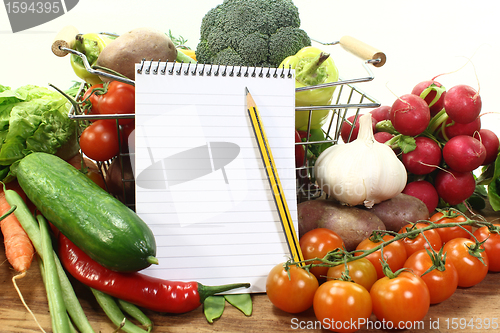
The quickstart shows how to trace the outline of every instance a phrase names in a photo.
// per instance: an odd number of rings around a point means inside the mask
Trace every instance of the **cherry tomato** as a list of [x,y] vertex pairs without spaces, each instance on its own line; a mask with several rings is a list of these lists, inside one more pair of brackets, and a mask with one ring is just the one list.
[[486,252],[477,252],[483,262],[479,259],[470,253],[469,247],[475,246],[475,241],[473,241],[468,238],[455,238],[446,243],[443,248],[443,253],[446,253],[446,260],[452,263],[457,270],[458,276],[458,287],[470,287],[475,285],[482,281],[487,275],[489,267],[489,261]]
[[[423,232],[423,236],[421,232],[415,237],[405,237],[402,241],[405,247],[406,251],[408,257],[417,251],[426,248],[432,248],[437,251],[442,248],[442,241],[440,236],[436,229],[431,229]],[[415,225],[409,224],[405,225],[400,229],[399,233],[402,234],[415,229],[421,229],[425,227],[429,226],[429,224],[423,223],[416,223]]]
[[[348,262],[347,263],[348,273],[351,279],[356,283],[362,286],[369,291],[377,279],[377,272],[374,266],[368,259],[364,258],[361,258]],[[327,274],[327,278],[332,279],[340,279],[346,268],[344,264],[339,265],[335,266],[329,268]]]
[[[90,115],[94,115],[99,114],[99,102],[102,97],[103,84],[96,84],[87,89],[82,98],[83,104],[83,108],[84,114]],[[88,119],[92,122],[96,121],[98,119]]]
[[[384,258],[387,263],[393,272],[403,267],[404,263],[407,258],[406,249],[401,241],[395,241],[383,247],[382,251],[383,251]],[[369,250],[379,245],[383,242],[386,242],[393,239],[394,237],[389,235],[385,235],[382,240],[376,241],[372,241],[369,237],[360,242],[355,250]],[[382,266],[380,262],[381,256],[381,250],[379,249],[365,257],[373,264],[377,272],[377,278],[380,279],[384,277],[385,275],[382,269]],[[363,253],[359,252],[355,252],[355,256],[359,256]]]
[[[317,258],[323,258],[327,253],[336,249],[344,247],[344,243],[338,234],[331,230],[326,228],[317,228],[309,231],[300,238],[299,243],[303,256],[307,260]],[[327,274],[329,267],[318,267],[311,267],[309,271],[315,275],[317,279],[324,278]],[[313,263],[320,263],[320,261],[313,261]]]
[[314,297],[313,307],[316,318],[322,323],[322,328],[337,332],[356,332],[367,322],[372,312],[372,301],[369,293],[365,288],[358,284],[351,282],[339,280],[329,280],[322,284],[318,289]]
[[[135,114],[135,87],[129,84],[117,81],[112,81],[107,85],[107,90],[100,100],[98,108],[100,114],[115,114],[119,115],[124,114]],[[126,124],[132,122],[134,118],[122,118],[118,120],[120,125]]]
[[410,272],[403,271],[395,278],[384,277],[376,282],[372,287],[370,293],[373,304],[373,312],[379,321],[386,321],[386,327],[389,328],[399,329],[410,328],[405,326],[410,322],[421,321],[426,315],[430,306],[430,296],[428,287],[420,277]]
[[266,282],[266,292],[269,299],[273,305],[286,312],[291,313],[297,313],[302,312],[310,308],[313,304],[314,295],[319,285],[315,276],[304,269],[290,264],[288,273],[284,268],[284,264],[278,264],[269,272]]
[[[460,237],[469,238],[472,232],[472,226],[468,225],[463,225],[462,228],[460,226],[441,228],[437,228],[435,229],[439,234],[443,243],[447,243],[449,240]],[[438,212],[431,216],[429,220],[437,224],[442,224],[464,222],[468,220],[463,216],[458,214],[455,216],[446,216],[442,212]]]
[[[480,243],[486,239],[488,239],[483,244],[488,257],[489,263],[489,272],[500,272],[500,233],[490,231],[486,225],[477,229],[473,234]],[[500,224],[493,224],[498,228],[500,228]],[[471,236],[471,240],[473,239]]]
[[80,137],[80,147],[83,153],[90,158],[96,161],[107,161],[118,155],[119,149],[118,133],[116,123],[114,120],[98,120],[86,128],[85,128]]
[[448,299],[456,290],[458,285],[458,273],[454,265],[449,260],[428,272],[426,273],[434,264],[433,259],[425,249],[422,249],[412,254],[405,262],[404,267],[411,269],[411,271],[421,277],[428,287],[430,295],[430,304],[436,304]]

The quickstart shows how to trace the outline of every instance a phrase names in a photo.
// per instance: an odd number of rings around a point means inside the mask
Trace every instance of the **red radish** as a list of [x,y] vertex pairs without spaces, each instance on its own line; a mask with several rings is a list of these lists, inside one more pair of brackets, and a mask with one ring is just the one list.
[[429,124],[430,118],[430,111],[426,102],[418,96],[411,94],[407,94],[398,98],[391,107],[390,114],[390,119],[396,131],[404,135],[413,136],[419,135],[426,129]]
[[456,205],[462,202],[471,196],[474,192],[476,183],[472,172],[460,172],[449,169],[447,170],[439,170],[434,181],[434,185],[440,198],[441,198],[450,205]]
[[374,132],[374,137],[377,142],[384,143],[393,138],[394,136],[393,134],[386,132],[376,132],[375,134]]
[[389,120],[390,118],[390,106],[381,106],[377,108],[376,108],[369,112],[372,114],[372,118],[376,120],[376,122],[379,122],[385,120]]
[[464,124],[455,122],[450,118],[447,119],[444,125],[445,126],[444,130],[447,141],[453,137],[460,135],[466,135],[473,136],[475,132],[478,132],[481,128],[481,118],[477,117],[474,121]]
[[[446,94],[445,88],[438,82],[433,80],[428,80],[418,83],[413,89],[411,93],[415,95],[419,96],[424,99],[429,106],[431,115],[431,117],[435,115],[443,109],[444,105],[444,98]],[[441,94],[438,97],[437,94]],[[434,100],[437,98],[435,102]]]
[[[353,115],[347,118],[347,119],[350,123],[354,123],[354,127],[351,134],[351,130],[351,126],[348,122],[344,122],[342,125],[341,130],[341,136],[344,143],[347,143],[352,141],[356,139],[359,131],[359,118],[363,115],[359,113],[355,123],[354,122],[356,115]],[[373,132],[376,132],[375,126],[376,126],[377,121],[372,117]],[[351,135],[349,138],[350,133]]]
[[474,134],[474,138],[478,139],[485,147],[486,151],[486,157],[482,164],[483,165],[488,165],[494,162],[499,154],[499,150],[500,142],[498,137],[493,131],[486,129],[482,129]]
[[465,124],[474,121],[480,114],[482,105],[481,98],[478,92],[468,85],[457,85],[449,89],[444,99],[444,107],[449,117],[456,122]]
[[434,186],[430,182],[423,180],[419,180],[408,183],[402,192],[403,193],[415,197],[419,199],[426,204],[430,215],[434,212],[437,206],[439,201],[439,197],[437,192]]
[[486,148],[481,142],[473,137],[465,135],[459,135],[451,139],[444,145],[442,153],[443,154],[443,158],[446,163],[451,169],[461,172],[470,172],[482,165],[486,157]]
[[402,161],[408,172],[419,175],[427,174],[433,172],[438,167],[441,162],[442,157],[441,153],[441,149],[438,143],[431,139],[426,137],[416,137],[415,139],[416,149],[410,152],[402,154]]

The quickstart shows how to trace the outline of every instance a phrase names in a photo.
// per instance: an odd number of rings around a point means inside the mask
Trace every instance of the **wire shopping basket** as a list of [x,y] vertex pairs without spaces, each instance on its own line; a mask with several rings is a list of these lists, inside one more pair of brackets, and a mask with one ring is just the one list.
[[[298,146],[303,146],[305,152],[304,161],[296,168],[297,178],[297,201],[301,202],[322,196],[321,190],[315,184],[313,172],[315,159],[325,147],[341,143],[340,134],[342,126],[347,122],[350,126],[352,134],[353,127],[347,116],[348,110],[354,110],[355,122],[361,109],[375,108],[381,106],[378,101],[357,88],[356,84],[371,81],[375,78],[370,66],[381,67],[386,63],[386,57],[384,53],[350,36],[344,36],[339,41],[328,43],[316,42],[322,45],[339,45],[362,60],[362,65],[367,75],[362,77],[351,79],[342,78],[335,82],[306,87],[296,88],[296,92],[333,86],[336,86],[331,105],[309,106],[296,106],[296,112],[304,112],[308,114],[308,125],[301,132],[302,141],[294,143]],[[81,58],[85,67],[89,73],[134,85],[134,81],[120,76],[94,69],[90,65],[85,55],[71,48],[71,40],[75,38],[75,29],[66,27],[57,36],[52,47],[54,54],[61,57],[71,53]],[[134,118],[134,114],[106,115],[91,115],[81,114],[72,106],[68,115],[72,119],[82,122],[99,119],[115,119],[118,133],[120,137],[118,120],[124,118]],[[118,198],[133,209],[135,205],[125,187],[135,186],[135,179],[126,176],[122,166],[121,172],[122,178],[122,194]],[[313,134],[316,129],[311,128],[311,120],[315,112],[325,111],[329,109],[329,114],[327,119],[319,130],[321,134],[319,140]],[[116,158],[120,159],[120,166],[124,165],[123,160],[135,158],[133,153],[125,150],[120,145],[120,153]],[[112,161],[97,162],[101,176],[105,174]],[[89,86],[83,82],[80,86],[78,96],[82,95]]]

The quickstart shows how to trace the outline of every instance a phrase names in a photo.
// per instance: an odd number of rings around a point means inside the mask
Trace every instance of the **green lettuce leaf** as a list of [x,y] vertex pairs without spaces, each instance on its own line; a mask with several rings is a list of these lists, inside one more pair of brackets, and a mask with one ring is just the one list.
[[76,135],[76,122],[67,116],[71,105],[65,97],[58,92],[42,87],[27,85],[14,90],[0,84],[0,166],[5,167],[11,166],[31,152],[43,152],[54,154]]

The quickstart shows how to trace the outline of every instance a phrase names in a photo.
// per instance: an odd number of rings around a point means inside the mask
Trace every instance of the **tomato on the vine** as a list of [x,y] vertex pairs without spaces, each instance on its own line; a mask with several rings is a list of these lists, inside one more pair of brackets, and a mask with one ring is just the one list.
[[[362,286],[369,291],[377,279],[377,272],[374,266],[368,259],[364,258],[360,258],[346,263],[349,277],[356,283]],[[327,272],[327,279],[340,279],[346,268],[344,264],[341,264],[336,266],[330,267]]]
[[284,264],[278,264],[269,272],[266,282],[266,292],[269,299],[273,305],[286,312],[291,313],[297,313],[302,312],[310,308],[313,304],[314,295],[317,290],[319,285],[315,276],[304,269],[291,264],[288,271],[285,269]]
[[[418,234],[413,237],[406,237],[402,239],[402,243],[404,244],[406,251],[408,257],[414,253],[422,249],[431,247],[438,252],[442,245],[442,241],[440,236],[436,229],[430,229],[423,232]],[[429,226],[429,224],[423,223],[417,223],[415,224],[408,224],[404,226],[399,230],[399,235],[416,229],[421,229]]]
[[[117,81],[112,81],[107,84],[106,93],[100,97],[98,110],[100,114],[117,114],[115,115],[131,114],[135,114],[135,87],[129,84]],[[119,124],[121,125],[129,123],[133,121],[133,118],[119,118]]]
[[96,161],[107,161],[118,155],[119,151],[119,142],[117,126],[115,120],[100,119],[93,123],[83,131],[80,137],[80,147],[83,153],[90,158]]
[[[83,106],[82,104],[84,114],[89,115],[95,115],[99,114],[99,102],[102,97],[102,93],[104,90],[102,83],[94,85],[87,89],[81,99]],[[92,122],[96,121],[98,119],[88,119]]]
[[[469,238],[472,232],[472,226],[468,225],[464,225],[460,226],[457,226],[441,228],[437,228],[435,229],[439,234],[443,243],[446,243],[452,239],[462,237]],[[429,220],[436,224],[443,224],[464,222],[467,221],[466,217],[460,214],[449,211],[443,212],[438,212],[431,216]]]
[[488,256],[482,247],[477,248],[476,242],[467,238],[456,238],[451,240],[443,246],[443,253],[446,253],[446,260],[452,263],[458,271],[458,287],[470,287],[475,285],[482,281],[487,275],[489,267],[489,260]]
[[[336,249],[344,247],[344,243],[338,234],[331,230],[326,228],[315,228],[306,233],[300,238],[299,243],[303,256],[307,260],[317,258],[323,258],[327,253]],[[309,271],[319,279],[324,278],[327,274],[329,267],[316,266],[309,269]],[[320,261],[314,261],[311,263],[320,263]]]
[[[473,234],[480,243],[486,240],[483,244],[488,257],[489,263],[489,271],[494,272],[500,272],[500,224],[492,224],[495,231],[491,231],[488,226],[484,226],[477,229]],[[470,240],[473,240],[472,235]]]
[[363,287],[356,283],[340,280],[329,280],[321,285],[316,292],[313,305],[315,316],[322,324],[322,328],[337,332],[356,332],[367,322],[372,312],[372,302],[369,292]]
[[[401,240],[398,240],[386,245],[382,249],[384,259],[392,270],[395,271],[402,268],[407,258],[406,250]],[[375,239],[367,238],[360,242],[356,248],[356,251],[361,250],[367,251],[372,249],[387,241],[391,240],[395,237],[390,235],[386,235],[379,239]],[[380,249],[379,249],[365,257],[372,263],[376,270],[378,279],[385,277],[380,260],[382,258]],[[354,256],[360,256],[363,252],[356,252]]]
[[[430,303],[435,304],[439,303],[449,298],[456,291],[458,284],[458,274],[456,268],[449,260],[443,263],[443,254],[435,253],[436,258],[433,258],[424,248],[412,254],[405,262],[404,266],[422,278],[428,287],[430,295]],[[433,265],[434,267],[432,270],[428,271]]]
[[373,312],[379,321],[385,321],[388,328],[400,329],[409,328],[405,326],[409,322],[421,321],[426,315],[430,307],[430,296],[428,287],[420,277],[413,273],[406,271],[400,272],[396,277],[391,278],[386,276],[381,279],[377,280],[370,290],[370,294],[373,302]]

